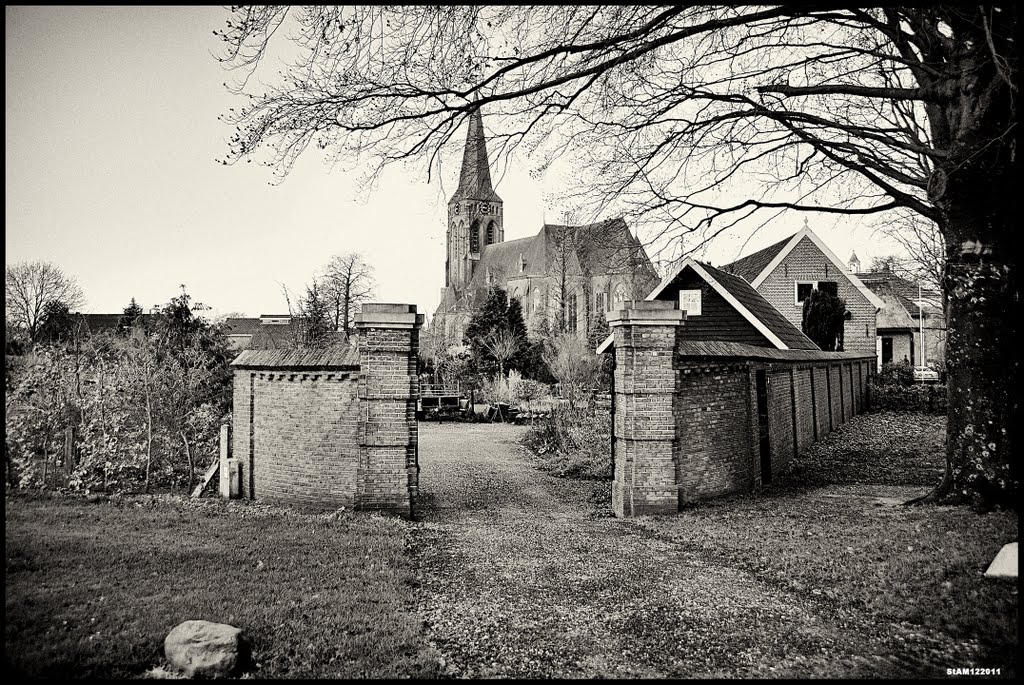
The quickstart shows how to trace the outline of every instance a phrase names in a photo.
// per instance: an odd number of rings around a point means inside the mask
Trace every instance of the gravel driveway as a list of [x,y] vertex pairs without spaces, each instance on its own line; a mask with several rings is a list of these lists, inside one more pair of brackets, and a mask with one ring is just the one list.
[[423,614],[431,643],[441,653],[443,670],[452,677],[810,677],[944,675],[951,656],[941,643],[904,626],[874,624],[860,616],[812,603],[761,581],[750,573],[715,564],[666,541],[639,522],[611,518],[604,496],[595,498],[593,484],[552,478],[539,471],[517,442],[524,428],[497,424],[420,424],[422,519],[414,528],[414,551],[419,563]]

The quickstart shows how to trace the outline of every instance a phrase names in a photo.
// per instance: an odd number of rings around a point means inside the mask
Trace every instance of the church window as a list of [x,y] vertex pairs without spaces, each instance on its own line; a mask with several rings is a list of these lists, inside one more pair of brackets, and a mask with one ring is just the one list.
[[533,305],[534,313],[540,313],[542,306],[542,289],[538,287],[534,289],[533,296]]
[[488,223],[486,230],[486,240],[485,245],[492,245],[495,241],[495,225],[493,221]]
[[577,305],[577,294],[572,294],[567,297],[566,316],[567,318],[566,325],[567,331],[574,334],[577,330],[577,320],[578,316]]
[[621,282],[615,286],[613,300],[613,304],[617,306],[624,302],[626,299],[626,291],[625,287]]
[[480,252],[479,236],[480,238],[479,224],[478,222],[474,222],[470,227],[470,252]]
[[607,292],[597,292],[595,296],[595,312],[603,312],[607,310],[608,296]]

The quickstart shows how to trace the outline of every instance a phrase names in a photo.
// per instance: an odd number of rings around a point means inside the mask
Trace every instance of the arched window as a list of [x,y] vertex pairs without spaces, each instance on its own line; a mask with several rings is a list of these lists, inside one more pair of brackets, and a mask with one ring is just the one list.
[[615,286],[614,290],[613,299],[613,303],[617,309],[620,304],[626,300],[626,289],[624,284],[620,283]]
[[533,291],[533,309],[535,314],[540,313],[543,303],[542,289],[539,287],[535,287]]
[[480,252],[480,230],[479,221],[474,221],[470,227],[470,252]]
[[488,245],[494,244],[495,240],[495,225],[494,220],[488,223],[486,230],[486,237],[485,244]]

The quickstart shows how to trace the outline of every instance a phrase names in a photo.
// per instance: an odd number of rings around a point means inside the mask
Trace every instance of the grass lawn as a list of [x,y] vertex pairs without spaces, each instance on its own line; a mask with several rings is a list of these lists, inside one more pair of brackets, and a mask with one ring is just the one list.
[[[761,495],[726,499],[695,505],[678,516],[649,519],[642,524],[713,562],[746,570],[762,579],[841,612],[852,612],[877,622],[907,622],[962,642],[973,642],[980,646],[977,666],[1002,668],[1002,676],[1015,672],[1018,634],[1017,583],[988,580],[981,576],[1002,545],[1018,539],[1018,516],[1011,512],[976,513],[964,507],[899,505],[914,491],[905,484],[935,485],[943,467],[942,439],[946,418],[903,412],[885,411],[858,416],[803,455],[800,468]],[[949,668],[967,664],[949,663]]]
[[403,522],[373,515],[309,516],[241,502],[171,498],[131,498],[93,503],[80,499],[6,494],[6,671],[32,677],[137,677],[162,662],[164,637],[176,624],[192,618],[223,622],[242,628],[251,639],[257,677],[364,678],[436,676],[436,657],[423,645],[422,622],[415,612],[415,574],[406,551],[408,528]]

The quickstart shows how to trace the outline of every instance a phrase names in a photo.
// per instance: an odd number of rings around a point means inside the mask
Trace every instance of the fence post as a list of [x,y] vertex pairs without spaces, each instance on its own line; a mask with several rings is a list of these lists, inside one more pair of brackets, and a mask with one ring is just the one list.
[[222,498],[231,498],[229,457],[230,455],[230,421],[227,420],[220,425],[219,454],[219,493]]

